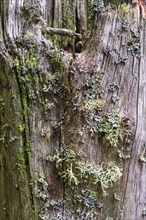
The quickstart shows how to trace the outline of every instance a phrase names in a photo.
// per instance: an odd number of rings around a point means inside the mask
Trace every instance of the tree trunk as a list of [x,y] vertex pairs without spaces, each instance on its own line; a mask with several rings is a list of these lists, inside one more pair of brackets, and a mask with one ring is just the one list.
[[146,21],[139,15],[140,9],[138,5],[134,8],[129,5],[121,5],[116,10],[108,6],[104,9],[101,1],[73,0],[37,0],[11,1],[0,1],[0,65],[1,69],[0,80],[0,124],[0,220],[37,220],[42,219],[47,220],[56,219],[127,220],[146,220],[146,121],[145,117],[146,111],[146,76],[145,72],[146,64]]

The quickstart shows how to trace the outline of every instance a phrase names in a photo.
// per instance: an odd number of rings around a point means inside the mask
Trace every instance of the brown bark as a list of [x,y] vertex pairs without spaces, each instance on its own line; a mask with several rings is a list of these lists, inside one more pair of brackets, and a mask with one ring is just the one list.
[[[8,0],[0,3],[0,49],[0,65],[1,69],[0,80],[1,93],[0,100],[0,120],[1,124],[0,141],[0,220],[51,219],[58,216],[63,219],[134,220],[141,220],[146,219],[146,174],[145,148],[146,136],[146,122],[145,118],[146,108],[146,102],[145,98],[146,90],[145,62],[146,57],[145,44],[145,20],[141,20],[140,28],[136,9],[122,5],[117,12],[108,7],[101,13],[102,4],[96,5],[95,11],[99,12],[94,17],[94,23],[91,38],[85,46],[86,50],[78,54],[72,54],[60,49],[55,48],[51,41],[41,32],[42,26],[38,21],[45,19],[47,24],[56,28],[67,28],[69,33],[82,34],[84,44],[84,31],[88,31],[87,16],[87,1],[76,1],[64,0],[52,1],[40,0],[32,2],[28,0],[12,2]],[[64,38],[59,38],[59,45],[63,44]],[[85,176],[81,171],[81,167],[84,171],[87,166]],[[120,112],[119,116],[117,108]]]

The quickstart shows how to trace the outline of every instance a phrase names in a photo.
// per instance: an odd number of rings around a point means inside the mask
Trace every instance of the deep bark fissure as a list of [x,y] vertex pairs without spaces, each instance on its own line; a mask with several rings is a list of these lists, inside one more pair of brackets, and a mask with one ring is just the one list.
[[[30,126],[29,122],[28,107],[28,95],[26,90],[26,86],[24,89],[24,83],[23,83],[21,78],[22,76],[22,72],[19,73],[19,75],[16,69],[15,70],[15,74],[17,81],[17,82],[19,89],[20,98],[22,109],[22,115],[23,119],[22,126],[24,125],[25,126],[23,135],[22,140],[23,138],[22,155],[24,155],[24,159],[26,168],[26,170],[25,170],[28,182],[31,183],[32,179],[32,177],[30,167],[30,144],[31,146],[30,139]],[[34,192],[31,185],[29,184],[30,200],[32,210],[31,211],[31,217],[33,218],[35,214],[33,214],[33,211],[35,211],[34,193]],[[22,64],[23,64],[22,68],[24,68],[24,59]],[[24,56],[24,54],[21,55]]]

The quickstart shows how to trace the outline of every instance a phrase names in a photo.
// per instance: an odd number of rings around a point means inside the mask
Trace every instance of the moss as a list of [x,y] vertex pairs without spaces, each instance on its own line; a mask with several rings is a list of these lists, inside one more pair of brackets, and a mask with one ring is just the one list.
[[17,157],[17,165],[16,163],[19,172],[21,173],[19,174],[23,174],[27,171],[26,170],[25,157],[23,153],[20,153]]
[[130,4],[127,4],[125,3],[121,5],[120,4],[119,9],[120,13],[122,13],[122,17],[124,17],[129,13],[130,9]]
[[36,216],[35,209],[32,205],[31,216],[30,220],[36,220]]
[[[62,27],[68,29],[75,31],[76,31],[76,19],[75,21],[76,17],[76,1],[72,1],[71,5],[69,1],[64,0],[62,4]],[[69,37],[67,38],[62,38],[62,44],[63,48],[65,48],[69,45],[74,46],[75,44],[75,40],[73,38],[69,38]]]
[[18,76],[19,84],[21,92],[22,100],[21,98],[22,104],[23,112],[22,112],[24,120],[24,123],[23,124],[19,126],[19,131],[21,132],[25,131],[25,138],[26,142],[25,144],[27,147],[29,142],[30,137],[29,135],[28,120],[28,110],[27,93],[27,87],[24,81],[23,82],[22,69],[22,61],[15,60],[15,63]]
[[60,52],[58,52],[54,53],[54,54],[50,56],[52,66],[55,72],[57,72],[61,71],[61,69],[62,65]]
[[37,72],[37,68],[38,58],[32,51],[27,51],[29,50],[22,49],[21,51],[21,55],[15,58],[14,66],[16,70],[18,82],[20,90],[22,106],[22,110],[23,120],[22,124],[20,124],[18,130],[19,128],[20,133],[23,133],[22,137],[24,141],[24,148],[25,160],[28,161],[29,159],[30,145],[30,141],[29,124],[28,113],[29,99],[33,100],[32,97],[33,86],[35,86],[35,76]]
[[25,128],[25,126],[26,125],[23,124],[19,125],[18,129],[20,133],[24,132]]
[[109,5],[109,4],[113,6],[118,7],[124,3],[125,5],[125,1],[123,0],[106,0],[104,1],[105,5],[105,6]]
[[[76,31],[76,19],[75,21],[76,15],[76,0],[71,2],[68,0],[63,0],[61,6],[60,5],[62,13],[63,14],[58,15],[58,17],[56,16],[52,26],[55,28],[65,28],[74,31]],[[52,42],[55,47],[60,48],[67,49],[68,45],[71,45],[73,47],[75,45],[75,41],[74,38],[70,37],[60,36],[55,35],[49,38]],[[56,18],[59,19],[60,20],[58,23],[58,20],[56,22]]]

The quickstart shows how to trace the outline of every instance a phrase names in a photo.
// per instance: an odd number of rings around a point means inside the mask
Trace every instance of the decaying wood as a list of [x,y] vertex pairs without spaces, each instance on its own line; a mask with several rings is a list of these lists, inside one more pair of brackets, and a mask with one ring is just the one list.
[[[67,11],[66,4],[70,11],[75,7],[74,15],[77,11],[82,24],[81,32],[87,28],[87,12],[83,18],[80,2],[88,2],[77,0],[77,9],[74,4],[76,1],[66,0],[57,0],[53,6],[52,1],[44,0],[33,1],[33,6],[29,0],[19,1],[6,1],[0,2],[0,36],[1,40],[0,49],[0,121],[1,125],[0,134],[0,220],[31,219],[39,220],[41,211],[46,211],[46,219],[50,219],[60,214],[62,219],[68,220],[69,208],[73,207],[72,211],[79,205],[72,202],[75,195],[75,191],[62,206],[53,210],[43,209],[45,205],[65,199],[71,192],[71,187],[61,180],[54,165],[47,159],[64,146],[69,146],[78,156],[83,161],[104,166],[113,160],[122,171],[122,176],[109,190],[105,197],[100,189],[100,183],[97,187],[98,200],[101,205],[94,216],[86,219],[99,220],[111,219],[118,220],[146,220],[146,165],[145,160],[146,146],[146,76],[145,72],[146,66],[146,22],[142,18],[141,22],[142,28],[138,27],[138,15],[136,9],[121,9],[125,13],[118,14],[110,8],[95,16],[94,25],[91,38],[86,46],[86,50],[73,56],[64,51],[56,49],[51,42],[41,32],[42,26],[35,21],[35,15],[39,21],[41,16],[47,21],[47,25],[55,28],[45,28],[44,33],[74,37],[81,37],[81,35],[69,30],[70,22],[65,23],[65,16],[61,10],[61,5]],[[121,142],[117,147],[109,146],[103,138],[105,132],[90,136],[90,121],[86,121],[86,107],[85,103],[87,95],[95,96],[96,92],[91,94],[91,80],[97,90],[99,85],[100,112],[98,116],[103,117],[114,109],[120,109],[120,119],[123,126],[127,127],[130,134],[129,142],[126,148]],[[40,193],[38,186],[44,182],[45,195]],[[26,31],[25,25],[28,19],[31,24]],[[99,79],[95,81],[95,77],[97,73],[101,74]],[[94,123],[98,122],[98,118],[93,118],[91,114]],[[87,187],[83,186],[81,191]],[[71,16],[71,21],[75,22]],[[62,162],[62,167],[66,166]]]
[[71,30],[60,28],[53,28],[47,27],[49,28],[44,28],[43,27],[42,32],[49,35],[58,35],[62,36],[75,37],[79,39],[83,39],[82,38],[81,34],[79,34]]

